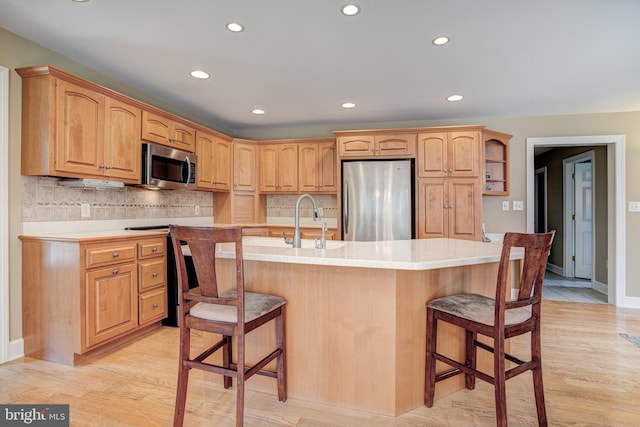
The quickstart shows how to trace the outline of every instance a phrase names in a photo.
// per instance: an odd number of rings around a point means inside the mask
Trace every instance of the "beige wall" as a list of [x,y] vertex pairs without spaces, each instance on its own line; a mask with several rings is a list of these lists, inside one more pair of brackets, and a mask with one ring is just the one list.
[[[204,121],[183,111],[177,111],[170,105],[165,105],[152,98],[75,62],[0,28],[0,64],[10,69],[9,170],[9,198],[10,316],[10,340],[21,338],[21,247],[17,237],[21,230],[21,210],[22,204],[20,164],[21,79],[13,70],[18,67],[47,63],[83,77],[232,136],[253,139],[267,139],[332,136],[332,130],[417,126],[485,124],[490,128],[514,135],[511,144],[511,195],[507,197],[485,197],[483,204],[483,219],[489,232],[522,231],[526,229],[526,212],[501,211],[502,200],[526,200],[525,143],[527,137],[572,136],[619,134],[626,135],[626,200],[640,200],[640,157],[640,112],[530,117],[481,117],[462,120],[362,123],[300,127],[274,128],[255,130],[240,129],[232,130],[223,128],[211,121]],[[640,297],[640,282],[635,278],[640,277],[640,264],[636,261],[640,254],[640,239],[627,239],[627,296]],[[626,213],[626,236],[640,236],[640,213]]]

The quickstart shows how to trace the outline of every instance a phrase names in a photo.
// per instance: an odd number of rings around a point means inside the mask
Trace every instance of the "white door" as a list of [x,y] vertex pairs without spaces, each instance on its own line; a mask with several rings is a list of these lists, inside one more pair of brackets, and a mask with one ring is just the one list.
[[593,259],[593,209],[592,202],[593,198],[592,191],[592,165],[590,161],[575,164],[575,219],[574,223],[575,229],[575,269],[574,274],[576,278],[592,279]]

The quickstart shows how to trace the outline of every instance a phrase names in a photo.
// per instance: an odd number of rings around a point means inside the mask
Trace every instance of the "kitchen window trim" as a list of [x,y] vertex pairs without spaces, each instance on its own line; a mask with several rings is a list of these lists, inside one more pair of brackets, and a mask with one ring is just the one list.
[[9,106],[9,69],[0,65],[0,180],[0,313],[0,357],[0,364],[7,362],[9,359],[9,284],[9,251],[8,247],[9,237],[8,217],[9,197],[9,172],[8,148]]

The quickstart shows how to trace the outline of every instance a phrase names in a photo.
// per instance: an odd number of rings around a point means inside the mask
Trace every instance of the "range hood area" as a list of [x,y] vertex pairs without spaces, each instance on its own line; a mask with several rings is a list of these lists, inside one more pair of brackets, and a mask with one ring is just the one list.
[[73,188],[95,189],[98,190],[110,189],[123,188],[125,183],[114,181],[105,180],[82,178],[77,179],[62,179],[58,182],[62,185]]

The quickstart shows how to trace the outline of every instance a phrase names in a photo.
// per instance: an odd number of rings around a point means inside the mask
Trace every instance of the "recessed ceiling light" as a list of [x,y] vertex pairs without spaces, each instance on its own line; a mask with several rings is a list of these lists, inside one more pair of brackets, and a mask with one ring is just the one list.
[[266,112],[264,110],[256,108],[251,110],[252,113],[258,115],[264,115]]
[[463,98],[463,96],[461,95],[451,95],[446,98],[448,100],[446,101],[455,102],[462,100]]
[[433,44],[437,46],[441,46],[446,44],[449,42],[449,38],[445,36],[441,36],[434,38],[432,41]]
[[351,102],[345,102],[341,104],[341,107],[347,109],[351,109],[356,107],[356,104]]
[[341,10],[344,15],[349,16],[353,16],[359,13],[360,9],[359,5],[353,4],[350,4],[343,6]]
[[244,26],[236,22],[231,22],[227,24],[226,27],[229,31],[236,32],[241,32],[244,30]]
[[209,74],[201,70],[195,70],[190,72],[190,75],[195,78],[200,79],[207,79],[211,76]]

